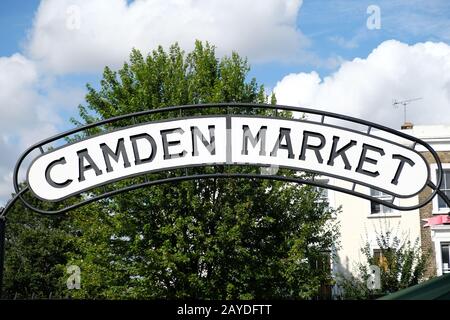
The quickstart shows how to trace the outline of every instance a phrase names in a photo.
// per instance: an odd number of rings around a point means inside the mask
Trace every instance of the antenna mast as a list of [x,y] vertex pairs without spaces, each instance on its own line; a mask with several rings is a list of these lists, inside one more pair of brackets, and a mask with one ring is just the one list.
[[417,98],[404,100],[399,101],[395,99],[393,100],[393,104],[394,108],[398,108],[400,106],[398,105],[403,105],[404,111],[404,123],[406,123],[406,106],[410,103],[414,101],[420,100],[423,98],[421,97]]

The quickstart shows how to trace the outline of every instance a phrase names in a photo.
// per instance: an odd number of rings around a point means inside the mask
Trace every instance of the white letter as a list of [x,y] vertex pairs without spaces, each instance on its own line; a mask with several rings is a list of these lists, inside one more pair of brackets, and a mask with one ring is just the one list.
[[80,283],[81,283],[81,279],[80,274],[81,272],[79,267],[75,265],[71,265],[67,267],[67,273],[71,274],[68,278],[66,284],[67,282],[67,288],[70,290],[75,289],[79,289],[81,288]]
[[66,13],[67,17],[66,22],[66,26],[68,30],[79,30],[81,27],[81,11],[79,7],[80,6],[72,5],[67,8]]
[[367,19],[366,24],[367,28],[370,30],[376,29],[380,29],[381,27],[381,18],[380,7],[376,5],[368,5],[366,13],[370,15]]
[[370,290],[380,289],[381,288],[380,269],[379,267],[375,265],[371,265],[370,267],[369,265],[369,270],[370,274],[368,279],[367,280],[367,288]]

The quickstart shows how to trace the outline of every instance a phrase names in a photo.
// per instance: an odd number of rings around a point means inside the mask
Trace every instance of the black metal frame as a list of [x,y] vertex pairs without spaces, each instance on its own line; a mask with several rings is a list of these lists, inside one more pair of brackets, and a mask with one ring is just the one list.
[[[143,111],[103,120],[76,128],[46,139],[32,146],[21,155],[15,166],[13,180],[15,191],[17,195],[27,208],[36,212],[47,215],[62,214],[86,204],[124,192],[151,185],[169,182],[210,178],[238,178],[271,179],[302,184],[309,184],[334,190],[367,199],[391,208],[399,210],[413,210],[421,207],[431,201],[438,193],[442,178],[442,167],[441,162],[437,154],[428,144],[421,140],[390,128],[367,121],[339,114],[300,107],[296,107],[280,105],[244,103],[220,103],[218,104],[200,104],[168,107]],[[180,115],[184,110],[203,110],[213,108],[240,108],[248,108],[252,109],[261,108],[287,111],[318,115],[321,117],[321,121],[301,120],[306,122],[325,125],[325,119],[329,118],[365,126],[366,131],[359,131],[341,126],[333,125],[334,127],[348,131],[353,131],[379,139],[386,140],[371,134],[373,128],[398,136],[411,142],[412,147],[402,146],[413,151],[418,144],[430,152],[436,163],[438,172],[436,185],[432,182],[429,174],[427,185],[433,191],[426,199],[416,205],[407,207],[395,205],[394,200],[401,197],[391,193],[393,197],[392,202],[379,199],[355,190],[357,185],[373,187],[351,179],[343,179],[324,172],[313,172],[321,175],[348,181],[352,183],[352,187],[348,189],[315,181],[311,179],[304,179],[300,177],[291,177],[271,175],[221,173],[173,177],[154,181],[149,181],[117,190],[111,191],[85,199],[79,203],[57,210],[43,210],[32,205],[26,201],[22,194],[30,190],[28,186],[20,189],[18,177],[21,166],[26,157],[35,150],[39,150],[41,154],[45,154],[43,147],[53,142],[84,131],[123,120],[135,120],[140,117],[154,114],[178,111]],[[444,197],[444,199],[450,206],[450,201]],[[116,182],[110,181],[104,185]],[[285,120],[289,118],[279,118]]]
[[[372,201],[399,210],[414,210],[426,205],[438,194],[450,208],[450,201],[443,192],[439,190],[443,175],[442,165],[438,155],[428,144],[421,140],[390,128],[367,121],[339,114],[306,108],[281,105],[245,103],[219,103],[217,104],[202,104],[175,106],[143,111],[111,118],[82,126],[51,137],[35,144],[26,150],[19,158],[14,168],[13,183],[16,194],[0,213],[0,298],[2,285],[3,275],[5,223],[6,214],[16,201],[20,200],[29,209],[38,213],[46,215],[62,214],[95,201],[139,188],[166,183],[200,179],[217,178],[241,178],[277,180],[291,183],[306,184],[332,189]],[[312,179],[305,179],[301,177],[237,173],[221,173],[186,175],[150,181],[107,192],[85,199],[77,203],[58,210],[49,211],[37,208],[26,201],[24,194],[31,189],[27,186],[20,188],[18,177],[20,168],[27,156],[35,150],[39,150],[41,154],[45,154],[44,146],[56,141],[87,130],[123,120],[132,119],[135,123],[137,118],[154,114],[178,111],[180,115],[186,110],[203,110],[213,108],[226,108],[229,113],[230,108],[247,109],[263,108],[274,110],[276,116],[280,110],[320,116],[321,121],[301,120],[307,122],[325,125],[325,119],[343,120],[349,123],[365,126],[365,131],[355,131],[379,139],[381,138],[371,134],[373,128],[377,129],[402,138],[411,142],[411,146],[403,146],[415,152],[415,147],[420,144],[432,155],[437,167],[437,183],[433,184],[429,173],[426,187],[432,190],[431,194],[424,200],[416,205],[406,207],[402,207],[394,204],[395,194],[391,202],[372,197],[362,192],[355,191],[356,186],[365,184],[349,179],[342,179],[353,183],[352,187],[348,189],[319,182]],[[335,177],[325,172],[319,172],[320,175],[341,179],[340,177]],[[337,128],[349,131],[355,130],[340,126],[333,125]],[[277,117],[284,120],[290,119]],[[223,164],[228,167],[231,164]]]

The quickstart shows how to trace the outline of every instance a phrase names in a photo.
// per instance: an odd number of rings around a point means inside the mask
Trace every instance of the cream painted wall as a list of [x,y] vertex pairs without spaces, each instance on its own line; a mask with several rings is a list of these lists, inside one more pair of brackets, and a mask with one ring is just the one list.
[[[402,239],[409,240],[413,243],[417,238],[420,242],[420,221],[419,210],[405,211],[402,212],[395,210],[391,213],[383,214],[371,214],[370,201],[342,193],[331,191],[329,193],[333,193],[334,202],[329,204],[336,208],[341,206],[341,212],[337,214],[337,219],[340,225],[340,246],[337,251],[338,259],[334,269],[339,272],[349,272],[356,274],[358,262],[365,262],[365,258],[361,250],[368,240],[371,243],[372,249],[377,248],[376,239],[376,235],[382,231],[390,230]],[[414,199],[409,201],[402,201],[398,204],[407,205],[413,205],[417,200]],[[363,188],[368,195],[370,189],[360,187],[362,192]]]
[[[337,218],[340,224],[341,235],[339,248],[337,252],[338,259],[333,269],[339,272],[346,272],[357,273],[356,267],[359,262],[364,262],[365,258],[362,253],[361,249],[369,239],[373,247],[372,249],[376,248],[376,234],[382,229],[390,228],[395,234],[413,242],[418,238],[420,242],[421,231],[419,210],[405,211],[395,211],[392,213],[384,215],[370,215],[370,201],[334,191],[329,190],[329,197],[330,205],[335,208],[341,207],[342,209]],[[401,130],[405,133],[421,139],[428,143],[437,151],[450,151],[450,126],[444,125],[435,125],[429,126],[423,125],[413,126],[413,129]],[[414,205],[418,203],[418,197],[407,200],[402,200],[397,204],[408,205]],[[339,185],[349,187],[350,183],[339,181],[329,181]],[[396,140],[395,136],[389,135],[388,139],[403,143],[402,139]],[[357,191],[363,191],[369,194],[369,188],[361,187]],[[379,135],[383,136],[386,134],[380,131]]]

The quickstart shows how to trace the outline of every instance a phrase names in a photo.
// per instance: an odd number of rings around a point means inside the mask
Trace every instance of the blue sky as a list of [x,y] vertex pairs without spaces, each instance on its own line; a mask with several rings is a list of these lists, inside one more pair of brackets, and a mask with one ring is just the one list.
[[[351,60],[357,57],[365,57],[376,47],[385,40],[394,39],[410,44],[427,41],[443,41],[448,43],[450,39],[450,1],[395,1],[351,0],[342,1],[316,0],[311,1],[305,0],[301,8],[297,20],[297,25],[310,40],[311,51],[323,59],[331,57],[339,57],[345,60]],[[323,77],[336,69],[331,66],[327,68],[319,65],[289,65],[276,63],[267,65],[254,65],[254,75],[270,86],[287,73],[292,72],[317,70]],[[369,30],[366,26],[366,22],[369,17],[366,9],[371,5],[379,5],[381,15],[381,28]],[[419,30],[417,26],[422,26]]]
[[[338,57],[346,60],[350,60],[356,57],[365,57],[379,44],[385,40],[396,39],[409,44],[425,41],[444,41],[448,43],[450,39],[450,2],[445,0],[439,1],[434,0],[428,1],[404,1],[342,0],[338,1],[328,0],[305,0],[300,8],[297,20],[297,26],[311,41],[310,48],[316,55],[324,60],[331,57]],[[8,56],[18,52],[23,52],[28,32],[32,28],[33,18],[41,0],[28,0],[24,1],[8,0],[1,0],[0,5],[0,56]],[[277,62],[267,63],[252,63],[251,75],[272,88],[280,78],[291,72],[316,70],[323,76],[328,74],[339,66],[324,66],[313,64],[281,63]],[[381,13],[382,29],[367,30],[366,21],[369,16],[366,11],[369,5],[379,5]],[[96,82],[99,76],[86,76],[67,77],[70,83]],[[434,20],[435,25],[429,25],[418,31],[416,27]]]
[[13,54],[13,53],[21,51],[21,44],[27,36],[27,30],[31,28],[34,14],[40,2],[36,0],[19,1],[9,0],[4,0],[0,2],[0,37],[1,41],[0,52],[0,56],[8,56]]
[[[2,0],[0,4],[0,139],[0,204],[11,192],[11,173],[15,160],[19,153],[32,143],[47,136],[70,128],[69,118],[77,115],[77,105],[83,102],[86,82],[98,87],[105,64],[117,69],[126,58],[131,47],[137,47],[145,52],[160,44],[167,45],[177,40],[188,51],[195,39],[208,40],[217,46],[219,55],[226,54],[233,50],[247,56],[252,68],[250,74],[270,90],[275,90],[279,102],[294,105],[311,106],[373,120],[398,129],[402,121],[402,113],[392,109],[391,99],[405,99],[420,96],[424,98],[411,107],[410,120],[419,123],[450,123],[450,113],[446,111],[450,103],[450,45],[450,1],[444,0],[419,1],[415,0],[323,0],[197,1],[154,0],[150,1],[100,0],[28,0],[24,1]],[[374,6],[379,12],[379,28],[369,28],[366,21],[374,22]]]

